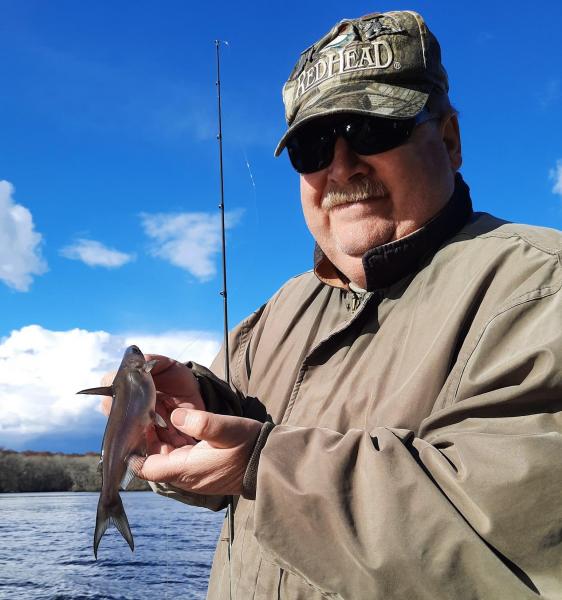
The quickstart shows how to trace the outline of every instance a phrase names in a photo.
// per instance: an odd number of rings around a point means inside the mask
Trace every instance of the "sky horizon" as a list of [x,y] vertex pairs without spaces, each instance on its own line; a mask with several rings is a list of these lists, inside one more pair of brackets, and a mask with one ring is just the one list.
[[[222,330],[218,159],[214,39],[226,40],[221,51],[225,185],[231,327],[262,304],[288,279],[312,267],[313,242],[301,216],[298,179],[284,154],[276,160],[272,153],[285,128],[280,90],[301,52],[343,18],[404,7],[394,2],[354,2],[352,9],[333,1],[292,3],[267,6],[257,2],[189,6],[178,0],[170,0],[157,8],[148,0],[117,4],[104,0],[94,3],[0,0],[4,15],[0,27],[0,77],[3,83],[0,105],[0,303],[0,448],[74,453],[99,450],[105,422],[95,397],[74,395],[79,389],[97,386],[102,373],[117,368],[126,345],[136,343],[141,350],[209,364],[220,346]],[[460,114],[464,161],[461,172],[470,187],[474,208],[513,221],[562,229],[562,81],[556,25],[562,20],[562,6],[554,6],[538,26],[524,2],[497,2],[492,7],[480,0],[465,6],[411,0],[406,8],[419,11],[439,40],[451,85],[450,97]]]

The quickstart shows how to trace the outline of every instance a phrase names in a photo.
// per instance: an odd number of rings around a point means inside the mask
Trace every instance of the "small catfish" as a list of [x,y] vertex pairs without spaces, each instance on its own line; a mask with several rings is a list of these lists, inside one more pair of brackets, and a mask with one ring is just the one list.
[[137,346],[133,345],[126,349],[118,371],[111,386],[86,389],[77,393],[86,394],[112,396],[113,400],[104,435],[99,468],[102,472],[102,487],[97,510],[93,547],[96,560],[98,547],[102,537],[109,526],[113,523],[132,549],[134,551],[134,541],[119,493],[119,488],[126,489],[134,475],[134,471],[142,462],[142,457],[146,455],[146,432],[154,423],[166,429],[166,422],[155,412],[156,390],[150,371],[157,361],[146,361],[144,355]]

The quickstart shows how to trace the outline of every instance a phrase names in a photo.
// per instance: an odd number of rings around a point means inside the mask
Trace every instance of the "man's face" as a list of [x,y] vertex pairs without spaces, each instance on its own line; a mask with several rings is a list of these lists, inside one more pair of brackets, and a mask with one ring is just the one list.
[[326,255],[337,268],[358,285],[365,284],[361,258],[364,253],[372,248],[406,236],[418,229],[435,215],[446,204],[454,188],[454,175],[461,162],[459,130],[456,116],[451,116],[440,120],[430,121],[417,126],[406,143],[386,152],[370,156],[355,154],[342,137],[337,140],[332,163],[326,168],[314,173],[301,175],[301,198],[305,219],[312,234]]

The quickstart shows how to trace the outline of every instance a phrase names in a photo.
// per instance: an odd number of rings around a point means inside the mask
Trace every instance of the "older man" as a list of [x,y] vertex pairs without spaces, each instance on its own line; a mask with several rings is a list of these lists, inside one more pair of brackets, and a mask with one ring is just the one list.
[[176,430],[161,431],[141,472],[164,495],[214,509],[224,506],[223,494],[237,495],[234,543],[229,570],[225,540],[218,542],[208,598],[234,599],[491,599],[562,598],[562,240],[557,231],[511,224],[472,210],[468,187],[460,176],[461,150],[458,121],[448,99],[448,84],[437,41],[419,15],[405,10],[342,21],[301,56],[283,91],[289,127],[276,152],[286,149],[300,177],[303,213],[317,243],[314,270],[289,280],[267,304],[236,327],[231,336],[232,388],[221,381],[222,357],[208,370],[191,363],[186,366],[162,357],[153,375]]

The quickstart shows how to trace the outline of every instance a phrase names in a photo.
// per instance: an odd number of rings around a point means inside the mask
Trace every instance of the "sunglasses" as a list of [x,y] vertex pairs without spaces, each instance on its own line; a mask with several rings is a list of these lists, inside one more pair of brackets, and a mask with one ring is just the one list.
[[335,144],[338,137],[342,137],[354,152],[361,155],[373,155],[387,151],[402,145],[408,140],[416,126],[424,122],[438,118],[425,109],[414,118],[403,120],[398,120],[381,117],[349,114],[321,119],[316,119],[298,129],[287,141],[286,146],[292,165],[296,171],[302,174],[312,173],[327,168],[333,160]]

